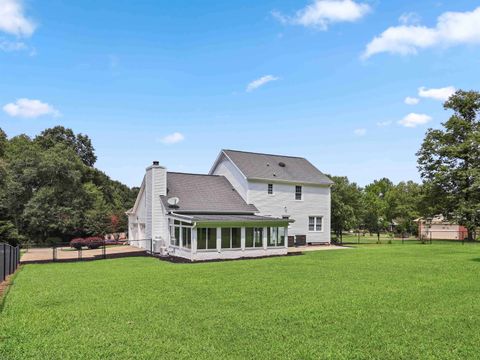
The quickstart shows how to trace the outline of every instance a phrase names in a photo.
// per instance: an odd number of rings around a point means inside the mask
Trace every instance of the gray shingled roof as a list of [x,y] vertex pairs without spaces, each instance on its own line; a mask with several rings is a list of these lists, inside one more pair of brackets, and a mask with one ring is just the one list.
[[[333,184],[331,180],[307,160],[305,158],[289,156],[256,153],[232,150],[222,150],[235,164],[248,179],[277,180],[328,185]],[[285,166],[279,166],[282,162]]]
[[[247,204],[224,176],[194,174],[167,172],[167,196],[162,196],[161,199],[166,209],[178,213],[248,213],[252,214],[258,211],[255,206]],[[177,197],[181,200],[175,208],[170,207],[167,200],[172,197]]]

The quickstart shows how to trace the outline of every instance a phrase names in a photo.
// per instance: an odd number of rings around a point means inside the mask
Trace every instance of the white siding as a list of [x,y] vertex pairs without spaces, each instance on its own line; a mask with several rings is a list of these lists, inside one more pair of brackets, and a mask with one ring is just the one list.
[[165,168],[157,166],[152,166],[147,172],[147,179],[149,173],[151,173],[152,195],[151,201],[152,231],[150,239],[159,240],[165,240],[166,242],[165,234],[168,228],[167,221],[160,196],[165,196],[167,191],[166,186],[166,178],[167,174]]
[[[330,243],[330,187],[326,186],[317,186],[297,184],[273,183],[273,196],[267,193],[268,182],[257,182],[249,181],[248,200],[258,208],[261,215],[269,215],[279,217],[290,214],[290,218],[295,220],[289,230],[289,235],[307,235],[307,243]],[[323,216],[323,227],[322,232],[309,232],[308,225],[308,216]],[[295,200],[295,185],[302,185],[303,200]]]
[[152,180],[150,175],[148,171],[147,170],[147,175],[145,178],[145,191],[146,213],[146,221],[145,236],[148,240],[152,238]]
[[[137,201],[138,205],[134,214],[129,215],[130,240],[162,240],[168,245],[168,224],[162,202],[160,196],[166,194],[166,169],[160,166],[155,166],[147,167],[143,190],[139,193]],[[145,241],[145,243],[137,242],[131,244],[148,249],[151,247],[150,241]]]
[[244,200],[249,204],[247,191],[248,189],[248,184],[246,179],[243,175],[233,163],[223,155],[212,173],[214,175],[221,175],[225,176],[237,191]]

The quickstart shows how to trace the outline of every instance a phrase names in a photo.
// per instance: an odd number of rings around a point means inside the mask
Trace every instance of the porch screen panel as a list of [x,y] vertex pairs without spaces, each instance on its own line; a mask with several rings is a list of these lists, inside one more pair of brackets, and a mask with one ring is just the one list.
[[253,247],[254,245],[254,229],[252,228],[246,228],[245,231],[245,247]]
[[221,231],[221,245],[222,249],[226,249],[231,248],[231,240],[230,236],[231,232],[231,228],[222,228]]
[[234,248],[241,248],[241,228],[232,228],[231,231],[231,236],[232,234],[231,241],[231,247]]
[[263,228],[254,228],[254,247],[262,247],[263,245]]
[[279,229],[278,227],[278,233],[277,246],[284,247],[285,245],[285,229],[284,227],[280,227]]
[[179,246],[180,244],[179,245],[180,239],[180,227],[179,225],[175,225],[175,229],[174,234],[175,234],[174,239],[174,244],[175,246]]
[[182,227],[182,233],[183,247],[191,249],[191,228],[189,227]]
[[267,228],[267,245],[270,247],[276,246],[277,242],[278,234],[278,229],[277,227],[273,227],[271,228]]
[[216,249],[217,232],[216,228],[208,228],[208,233],[207,248],[210,249]]
[[207,240],[206,242],[207,236],[207,229],[205,228],[198,228],[197,231],[197,249],[206,249],[207,247]]

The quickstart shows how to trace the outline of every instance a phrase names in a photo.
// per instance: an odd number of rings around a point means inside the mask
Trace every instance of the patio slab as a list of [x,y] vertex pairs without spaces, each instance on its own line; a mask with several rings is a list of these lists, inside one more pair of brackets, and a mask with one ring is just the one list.
[[290,253],[305,252],[314,251],[333,250],[337,250],[352,249],[351,247],[332,245],[311,245],[307,246],[293,247],[288,248],[288,252]]

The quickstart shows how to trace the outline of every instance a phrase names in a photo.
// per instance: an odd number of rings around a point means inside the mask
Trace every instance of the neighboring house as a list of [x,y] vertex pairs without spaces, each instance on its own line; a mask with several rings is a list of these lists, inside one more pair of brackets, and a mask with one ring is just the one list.
[[447,220],[441,215],[437,215],[430,219],[420,218],[413,221],[418,222],[418,232],[420,237],[425,239],[440,240],[465,240],[468,236],[468,230],[463,226]]
[[305,159],[301,158],[224,150],[220,154],[209,175],[169,172],[157,162],[147,168],[135,205],[127,213],[129,221],[129,239],[131,244],[157,253],[185,258],[193,261],[202,260],[283,255],[287,253],[287,239],[289,234],[306,236],[308,243],[330,243],[330,180]]

